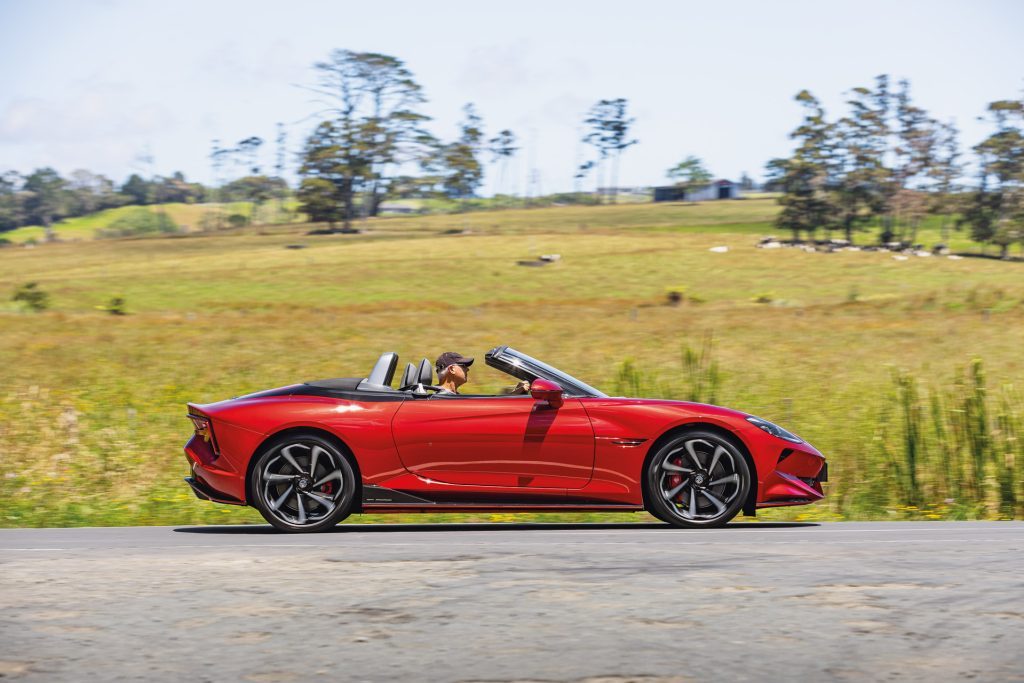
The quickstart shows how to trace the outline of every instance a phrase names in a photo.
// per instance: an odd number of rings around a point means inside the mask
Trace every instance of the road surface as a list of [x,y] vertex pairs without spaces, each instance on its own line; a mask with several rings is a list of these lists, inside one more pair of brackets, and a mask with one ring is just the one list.
[[660,525],[523,525],[341,526],[333,533],[294,536],[271,533],[268,527],[182,527],[0,530],[0,679],[23,681],[580,681],[665,683],[669,681],[891,680],[895,681],[1024,680],[1024,523],[934,523],[734,524],[721,530],[679,531]]

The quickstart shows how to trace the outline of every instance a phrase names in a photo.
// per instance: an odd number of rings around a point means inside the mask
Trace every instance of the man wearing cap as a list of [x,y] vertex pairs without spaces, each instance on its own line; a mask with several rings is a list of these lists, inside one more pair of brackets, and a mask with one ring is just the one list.
[[[449,351],[441,354],[437,359],[435,363],[440,389],[437,394],[458,394],[458,388],[467,382],[469,369],[474,362],[474,358],[463,356],[456,352]],[[513,394],[524,394],[529,391],[530,383],[524,379],[508,393]]]

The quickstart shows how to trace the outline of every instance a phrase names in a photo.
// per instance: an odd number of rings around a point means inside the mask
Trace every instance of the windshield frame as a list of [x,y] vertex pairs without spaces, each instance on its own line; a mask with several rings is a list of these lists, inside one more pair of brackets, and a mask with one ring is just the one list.
[[580,397],[607,398],[606,394],[578,379],[564,372],[526,354],[507,346],[500,346],[492,349],[485,354],[485,360],[487,365],[505,373],[521,379],[530,381],[539,378],[554,382],[562,387],[563,391],[567,396]]

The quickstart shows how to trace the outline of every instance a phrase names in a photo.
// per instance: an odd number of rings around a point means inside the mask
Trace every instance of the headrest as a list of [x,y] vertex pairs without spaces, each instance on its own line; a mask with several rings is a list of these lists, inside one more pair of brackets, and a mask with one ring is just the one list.
[[418,369],[418,382],[427,385],[433,385],[433,368],[431,362],[425,358],[420,363]]
[[418,381],[419,372],[417,366],[412,363],[408,363],[405,368],[398,386],[402,388],[415,385]]
[[381,355],[364,383],[376,389],[388,389],[394,375],[398,360],[398,354],[390,351]]

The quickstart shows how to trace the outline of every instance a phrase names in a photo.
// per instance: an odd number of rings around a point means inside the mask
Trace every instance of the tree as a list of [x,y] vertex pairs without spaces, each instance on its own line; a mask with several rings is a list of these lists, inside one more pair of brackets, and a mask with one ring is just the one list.
[[580,168],[580,172],[584,174],[594,167],[598,168],[597,179],[600,188],[604,162],[610,159],[612,164],[611,173],[611,201],[616,204],[619,167],[623,151],[639,141],[635,139],[628,139],[629,131],[636,119],[626,117],[627,101],[624,97],[610,100],[601,100],[591,107],[583,123],[590,128],[583,141],[595,148],[598,157],[596,161],[585,162]]
[[281,181],[281,185],[276,197],[278,201],[278,211],[279,215],[284,215],[284,202],[288,194],[288,185],[285,179],[286,153],[287,134],[283,123],[277,122],[276,151],[276,156],[274,169],[276,178]]
[[929,117],[926,112],[912,103],[910,95],[910,86],[908,80],[902,80],[895,95],[896,143],[894,150],[895,160],[893,171],[893,207],[901,241],[914,243],[919,223],[928,210],[928,202],[919,185],[928,168],[933,164],[938,136],[938,124]]
[[278,196],[286,185],[282,179],[269,177],[264,175],[250,175],[235,180],[222,187],[222,195],[226,201],[243,201],[252,203],[249,219],[249,223],[254,223],[260,208],[264,203]]
[[414,110],[426,101],[421,88],[402,61],[392,56],[376,53],[363,53],[360,57],[361,75],[369,102],[369,114],[365,120],[362,133],[369,153],[370,173],[367,190],[366,215],[378,216],[380,205],[391,191],[391,170],[427,154],[437,142],[421,127],[430,118]]
[[504,129],[488,141],[488,148],[492,155],[492,162],[500,162],[500,168],[499,177],[496,190],[496,194],[500,192],[504,187],[508,163],[511,158],[519,149],[516,145],[518,139],[510,129]]
[[19,191],[22,183],[20,175],[15,170],[0,174],[0,232],[11,230],[24,224],[24,217],[22,209],[22,196]]
[[251,136],[240,141],[235,151],[238,156],[239,160],[245,169],[246,174],[251,175],[259,175],[261,170],[259,162],[259,152],[260,148],[263,144],[263,139],[257,136]]
[[326,121],[318,125],[306,141],[302,156],[302,164],[299,170],[302,177],[297,194],[300,204],[300,210],[313,222],[330,222],[332,229],[336,221],[350,219],[351,215],[346,212],[346,199],[344,192],[348,182],[347,172],[340,146],[340,133],[334,123]]
[[778,200],[783,209],[776,219],[776,226],[792,231],[794,240],[800,241],[802,231],[812,236],[818,229],[829,225],[833,215],[833,208],[829,195],[831,138],[834,129],[825,119],[825,112],[819,101],[808,90],[802,90],[794,99],[804,107],[805,112],[804,121],[789,137],[800,141],[793,155],[787,159],[776,159],[769,162],[768,171],[773,183],[778,185],[784,194]]
[[666,172],[667,177],[675,181],[677,186],[683,188],[685,197],[699,188],[708,184],[713,176],[705,167],[702,160],[695,156],[690,155]]
[[744,171],[741,175],[739,183],[740,189],[745,192],[752,192],[755,188],[755,183],[753,179]]
[[111,180],[102,175],[93,173],[87,170],[80,169],[73,171],[70,175],[68,183],[68,189],[71,194],[72,204],[69,211],[74,215],[82,215],[92,213],[107,208],[118,206],[124,203],[124,198],[117,193]]
[[927,172],[933,183],[930,211],[941,216],[940,234],[944,243],[948,242],[948,218],[957,205],[958,181],[963,174],[963,166],[960,161],[961,154],[958,141],[958,131],[955,125],[951,122],[939,125],[936,156]]
[[834,225],[841,229],[846,240],[852,242],[856,231],[876,217],[888,211],[891,173],[885,163],[888,146],[889,129],[887,120],[889,108],[888,77],[883,75],[876,78],[876,89],[861,87],[854,88],[847,102],[850,111],[831,128],[830,148],[826,153],[829,159],[832,200],[838,213]]
[[35,171],[25,178],[23,186],[25,193],[24,207],[27,221],[31,223],[41,224],[45,227],[47,241],[55,238],[52,228],[53,222],[69,215],[70,201],[71,197],[65,180],[52,168],[42,168]]
[[[433,139],[419,127],[428,118],[415,110],[424,100],[419,86],[401,60],[382,54],[334,50],[326,61],[315,63],[319,83],[312,90],[325,98],[333,130],[333,142],[330,146],[335,157],[330,176],[343,207],[343,220],[347,226],[355,215],[356,195],[365,191],[367,214],[374,215],[387,191],[389,170],[423,152]],[[323,165],[321,160],[309,167]]]
[[297,192],[297,197],[300,203],[300,209],[311,222],[328,222],[332,230],[338,221],[344,219],[343,205],[336,185],[327,179],[319,177],[306,177],[300,182]]
[[972,237],[975,241],[995,244],[1000,247],[1001,257],[1006,258],[1011,244],[1018,242],[1024,246],[1024,101],[1012,100],[1000,100],[989,104],[988,109],[997,131],[974,147],[979,156],[979,188],[972,196],[965,209],[961,222],[970,225]]
[[197,183],[189,183],[180,171],[166,177],[157,176],[150,183],[150,197],[153,203],[157,204],[168,203],[192,203],[203,200],[206,194],[205,188]]
[[133,172],[121,187],[120,192],[128,197],[130,204],[141,205],[146,205],[152,202],[152,191],[151,184],[139,175]]
[[460,125],[460,134],[458,140],[443,146],[441,153],[441,163],[444,175],[443,184],[444,190],[448,196],[455,198],[465,198],[473,196],[483,179],[483,167],[479,159],[483,137],[482,120],[471,103],[463,107],[464,118]]

